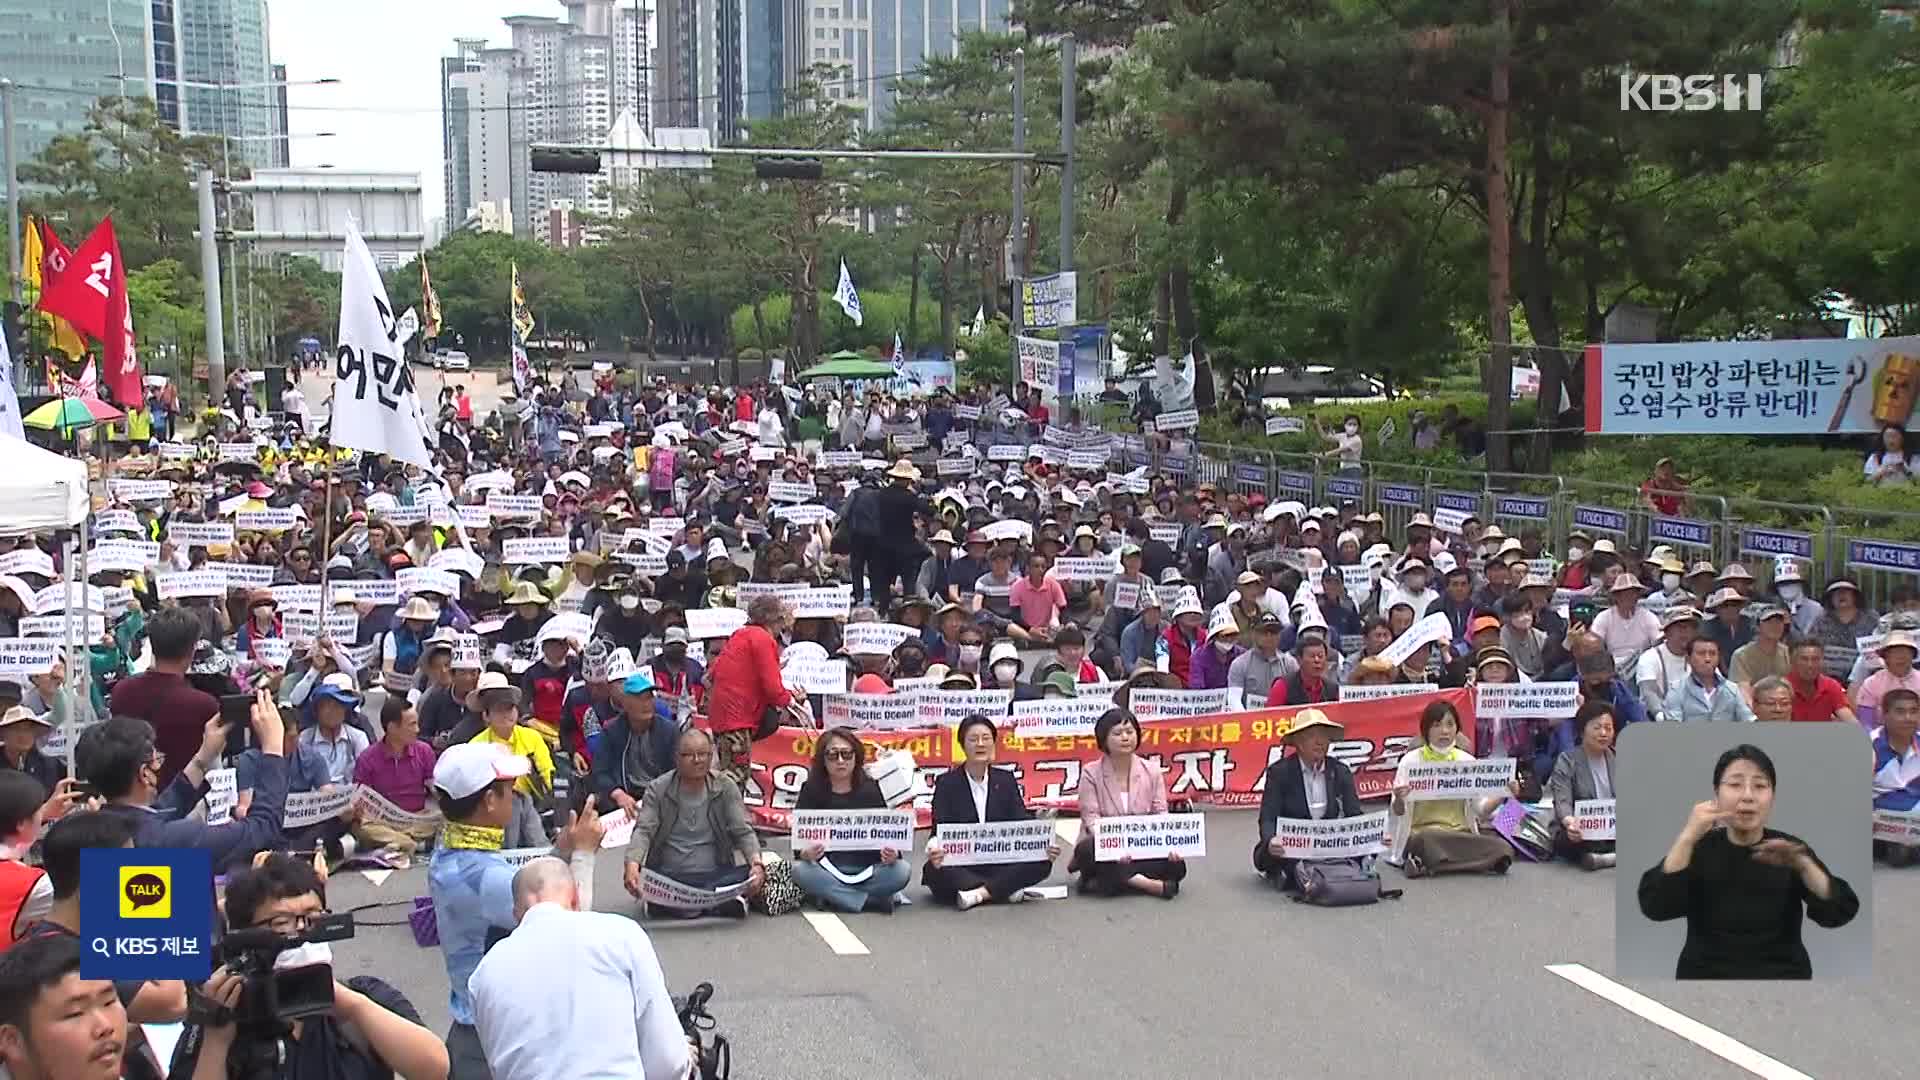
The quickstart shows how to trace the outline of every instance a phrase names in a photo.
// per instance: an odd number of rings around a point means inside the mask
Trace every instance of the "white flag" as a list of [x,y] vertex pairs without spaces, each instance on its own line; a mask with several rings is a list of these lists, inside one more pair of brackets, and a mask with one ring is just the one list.
[[839,280],[834,297],[848,317],[858,326],[863,325],[863,314],[859,298],[848,269],[843,259],[840,264]]
[[4,332],[0,332],[0,433],[25,441],[25,436],[13,376],[13,364]]
[[984,333],[985,327],[984,306],[982,305],[977,308],[976,315],[971,325],[971,335],[977,337]]
[[894,338],[892,363],[896,375],[904,375],[906,370],[906,364],[903,341],[897,328]]
[[331,441],[334,446],[384,454],[424,468],[431,466],[431,431],[422,413],[409,366],[404,358],[403,327],[395,315],[376,264],[351,216],[347,222],[334,390],[332,402]]

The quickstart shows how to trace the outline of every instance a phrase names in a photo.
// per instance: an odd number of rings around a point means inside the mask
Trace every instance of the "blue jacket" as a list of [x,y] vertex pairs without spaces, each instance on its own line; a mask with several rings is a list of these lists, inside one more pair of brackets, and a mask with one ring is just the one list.
[[[624,717],[604,727],[593,755],[592,782],[595,794],[607,798],[614,789],[625,789],[637,799],[641,793],[633,787],[644,788],[645,781],[628,788],[624,781],[624,763],[629,740],[634,736],[630,723]],[[676,746],[681,732],[676,719],[657,698],[655,718],[645,737],[646,741],[641,751],[643,763],[653,773],[644,780],[649,781],[674,769]]]
[[286,758],[262,755],[257,763],[252,802],[246,815],[221,825],[209,825],[186,817],[205,796],[207,784],[192,785],[179,773],[151,807],[108,805],[102,812],[121,816],[133,824],[135,848],[192,848],[209,850],[215,870],[260,851],[274,848],[280,843],[288,781]]

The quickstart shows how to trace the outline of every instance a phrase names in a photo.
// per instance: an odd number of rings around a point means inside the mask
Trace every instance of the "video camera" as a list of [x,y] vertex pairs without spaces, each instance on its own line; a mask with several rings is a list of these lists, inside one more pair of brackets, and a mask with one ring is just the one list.
[[264,927],[228,931],[216,946],[217,961],[246,982],[239,1001],[233,1011],[242,1042],[250,1035],[277,1038],[287,1024],[299,1019],[330,1013],[334,1005],[334,979],[331,964],[319,963],[275,969],[279,957],[288,950],[306,945],[347,940],[356,936],[352,913],[338,913],[315,920],[302,933],[286,936]]

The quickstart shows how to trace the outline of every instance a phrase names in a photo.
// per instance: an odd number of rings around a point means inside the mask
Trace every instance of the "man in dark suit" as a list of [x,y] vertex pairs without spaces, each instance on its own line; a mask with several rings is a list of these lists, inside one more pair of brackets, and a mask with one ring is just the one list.
[[1298,860],[1285,858],[1276,842],[1278,819],[1324,819],[1361,816],[1363,812],[1350,768],[1328,755],[1329,746],[1343,734],[1343,727],[1318,709],[1308,708],[1295,713],[1283,741],[1295,751],[1270,765],[1266,772],[1259,817],[1260,837],[1253,854],[1255,868],[1281,891],[1295,890],[1294,868]]
[[[935,783],[932,798],[932,812],[936,833],[941,824],[968,824],[1027,820],[1031,817],[1019,782],[1011,772],[991,767],[997,747],[997,728],[987,717],[977,713],[963,719],[957,733],[965,756],[964,763],[943,773]],[[1045,860],[944,867],[944,855],[937,843],[930,844],[922,879],[936,901],[966,910],[988,901],[1017,902],[1025,898],[1025,891],[1047,879],[1061,850],[1056,836],[1048,841]]]

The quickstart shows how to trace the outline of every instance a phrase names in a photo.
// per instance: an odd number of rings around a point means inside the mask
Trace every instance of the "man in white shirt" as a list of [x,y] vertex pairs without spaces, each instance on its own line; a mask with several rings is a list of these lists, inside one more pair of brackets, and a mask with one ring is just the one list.
[[1622,573],[1614,581],[1609,591],[1613,606],[1596,616],[1590,629],[1605,643],[1618,668],[1626,669],[1642,651],[1654,645],[1661,637],[1660,622],[1653,613],[1638,606],[1646,590],[1636,578]]
[[1686,678],[1688,673],[1687,657],[1690,644],[1697,634],[1701,620],[1701,614],[1690,606],[1676,606],[1667,610],[1660,619],[1665,642],[1641,652],[1634,675],[1634,682],[1649,719],[1659,720],[1668,692]]
[[469,981],[477,1030],[494,1080],[571,1080],[596,1077],[683,1080],[691,1076],[692,1058],[688,1041],[678,1022],[660,963],[645,932],[630,917],[579,910],[579,894],[568,864],[551,856],[532,859],[514,875],[513,890],[518,929],[486,952]]

